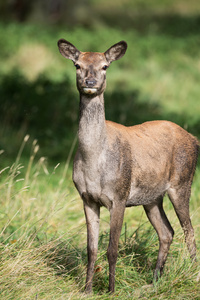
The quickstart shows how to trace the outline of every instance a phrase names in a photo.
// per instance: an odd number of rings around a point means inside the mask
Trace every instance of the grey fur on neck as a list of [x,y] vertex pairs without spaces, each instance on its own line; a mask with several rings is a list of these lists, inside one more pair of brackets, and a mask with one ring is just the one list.
[[79,142],[79,148],[82,152],[86,153],[87,152],[89,156],[95,149],[102,149],[103,145],[101,144],[105,142],[105,135],[106,127],[105,120],[104,101],[103,94],[94,97],[90,97],[80,94],[80,111],[79,128],[78,132]]

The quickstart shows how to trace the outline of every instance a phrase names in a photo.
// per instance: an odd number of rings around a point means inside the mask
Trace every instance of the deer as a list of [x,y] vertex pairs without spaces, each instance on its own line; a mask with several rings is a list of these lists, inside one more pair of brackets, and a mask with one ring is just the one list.
[[196,167],[198,154],[199,144],[197,139],[180,126],[172,122],[163,120],[147,121],[141,124],[128,127],[105,119],[104,96],[106,85],[106,71],[112,62],[123,57],[127,49],[127,44],[124,40],[116,43],[103,53],[99,52],[81,52],[72,44],[64,39],[60,39],[57,45],[62,56],[73,61],[76,68],[76,82],[80,97],[80,105],[78,135],[78,146],[73,165],[73,181],[82,199],[87,227],[87,252],[88,260],[85,293],[91,293],[96,260],[97,256],[100,218],[100,207],[106,207],[110,212],[110,231],[107,255],[109,266],[109,292],[113,293],[115,289],[115,273],[118,250],[119,240],[123,223],[125,208],[135,206],[142,205],[149,220],[158,234],[159,247],[157,260],[153,276],[154,280],[158,280],[161,276],[174,235],[174,231],[163,209],[163,196],[167,194],[174,208],[183,230],[191,259],[195,259],[196,253],[196,244],[189,211],[189,203],[192,182]]

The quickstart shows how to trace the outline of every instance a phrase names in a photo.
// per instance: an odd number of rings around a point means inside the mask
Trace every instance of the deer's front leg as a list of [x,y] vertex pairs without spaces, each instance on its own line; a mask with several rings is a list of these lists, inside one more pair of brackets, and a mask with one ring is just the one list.
[[99,229],[99,228],[100,206],[96,203],[92,201],[89,205],[85,203],[84,204],[84,210],[86,219],[87,227],[87,248],[88,258],[87,275],[86,279],[85,292],[90,293],[92,292],[92,283],[94,272],[94,266],[97,256],[98,245]]
[[119,239],[121,232],[123,221],[125,206],[125,204],[121,203],[114,203],[112,208],[110,212],[110,237],[109,244],[107,252],[107,254],[109,265],[109,292],[113,293],[115,288],[115,271],[118,253],[118,249]]

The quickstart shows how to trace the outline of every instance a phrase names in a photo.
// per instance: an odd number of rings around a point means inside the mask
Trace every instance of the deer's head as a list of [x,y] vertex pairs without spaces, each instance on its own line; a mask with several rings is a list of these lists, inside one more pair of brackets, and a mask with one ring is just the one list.
[[116,44],[109,48],[106,52],[102,53],[96,52],[83,52],[79,51],[76,47],[64,39],[60,39],[58,42],[58,47],[60,52],[64,57],[73,61],[77,71],[77,87],[80,93],[89,95],[93,96],[98,95],[104,92],[106,85],[106,69],[110,66],[111,62],[119,59],[125,54],[127,47],[126,41],[122,41]]

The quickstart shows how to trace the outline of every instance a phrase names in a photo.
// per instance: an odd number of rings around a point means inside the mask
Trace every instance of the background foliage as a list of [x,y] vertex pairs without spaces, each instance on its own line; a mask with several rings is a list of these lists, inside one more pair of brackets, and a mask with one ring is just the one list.
[[[134,125],[148,120],[167,119],[177,123],[200,138],[200,107],[199,103],[200,87],[200,3],[195,0],[144,1],[140,0],[104,0],[64,1],[58,0],[38,1],[14,0],[0,2],[0,163],[1,206],[0,211],[0,249],[1,253],[0,274],[0,294],[3,299],[79,299],[84,298],[82,291],[85,279],[85,269],[87,264],[85,223],[81,201],[71,181],[71,163],[77,143],[76,136],[78,125],[79,96],[76,88],[74,67],[72,63],[61,56],[57,48],[57,39],[62,38],[67,39],[82,51],[105,51],[113,44],[121,40],[127,40],[128,50],[123,59],[113,63],[107,72],[107,87],[105,95],[106,118],[127,125]],[[151,282],[158,249],[158,240],[140,207],[127,209],[121,237],[116,281],[117,287],[116,297],[138,299],[199,299],[200,287],[196,280],[199,272],[199,264],[191,263],[185,248],[183,235],[171,204],[166,198],[165,207],[170,220],[176,232],[163,277],[153,288],[146,290],[141,287]],[[92,299],[109,299],[105,294],[108,283],[108,266],[106,258],[106,250],[109,237],[109,213],[102,208],[100,244]],[[199,233],[200,174],[198,166],[193,185],[191,201],[192,221],[195,229],[198,252],[200,247]]]

